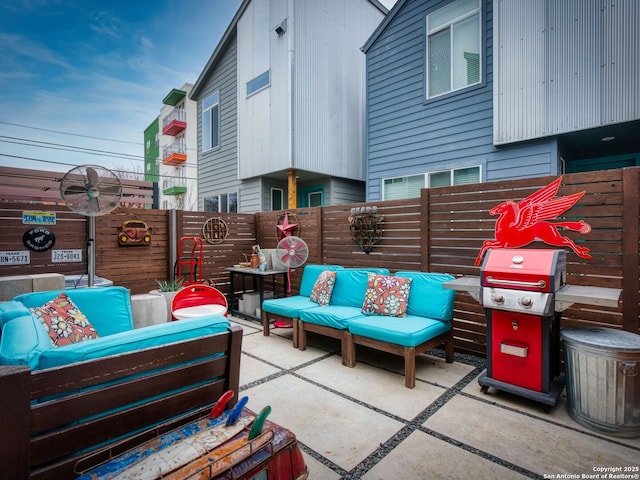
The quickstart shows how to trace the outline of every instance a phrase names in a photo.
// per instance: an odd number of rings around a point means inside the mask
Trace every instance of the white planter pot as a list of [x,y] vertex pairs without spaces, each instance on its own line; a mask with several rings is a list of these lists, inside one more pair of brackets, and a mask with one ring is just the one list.
[[177,291],[163,292],[156,289],[149,292],[150,294],[163,296],[165,299],[167,310],[167,317],[166,321],[168,322],[172,320],[172,314],[171,307],[172,301],[174,297],[178,292]]

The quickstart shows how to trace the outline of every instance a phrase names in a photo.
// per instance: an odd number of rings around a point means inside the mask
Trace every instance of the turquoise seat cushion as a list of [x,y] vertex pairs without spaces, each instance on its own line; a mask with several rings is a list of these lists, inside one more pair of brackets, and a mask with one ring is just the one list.
[[50,368],[76,362],[104,357],[167,344],[180,341],[223,332],[229,328],[229,320],[223,316],[216,315],[182,320],[149,326],[96,339],[56,348],[49,348],[40,355],[38,368]]
[[318,277],[323,271],[328,270],[336,270],[344,268],[337,265],[325,265],[309,264],[304,267],[300,288],[300,295],[308,297],[310,296],[313,288]]
[[453,314],[455,291],[442,288],[443,283],[455,279],[451,275],[435,273],[431,273],[412,271],[397,272],[394,276],[412,278],[407,314],[436,319],[444,321],[449,321],[453,318]]
[[290,318],[299,318],[300,311],[305,309],[318,307],[317,303],[310,301],[308,297],[298,295],[295,296],[264,300],[262,306],[262,310],[269,313]]
[[2,329],[6,323],[10,320],[21,316],[30,315],[29,309],[23,304],[14,300],[4,302],[0,303],[0,329]]
[[374,316],[363,316],[349,320],[349,329],[352,334],[370,338],[384,342],[409,347],[415,347],[431,339],[447,332],[452,328],[450,323],[434,319],[410,315],[404,317]]
[[[76,305],[94,327],[100,337],[106,336],[134,329],[132,318],[132,310],[129,290],[123,287],[114,286],[112,287],[105,287],[70,289],[63,290]],[[61,291],[48,291],[23,294],[13,299],[23,304],[28,308],[40,307],[57,296]]]
[[304,310],[300,312],[300,320],[306,323],[310,323],[329,327],[340,330],[348,330],[351,319],[362,316],[361,307],[342,306],[338,305],[318,306],[315,308]]
[[336,271],[336,279],[330,301],[330,305],[345,306],[362,308],[368,283],[368,272],[384,275],[389,275],[388,269],[378,268],[344,268]]
[[27,311],[27,315],[23,315],[12,319],[5,324],[0,337],[0,365],[21,365],[28,366],[32,369],[38,368],[40,357],[44,352],[53,348],[48,334],[41,322]]

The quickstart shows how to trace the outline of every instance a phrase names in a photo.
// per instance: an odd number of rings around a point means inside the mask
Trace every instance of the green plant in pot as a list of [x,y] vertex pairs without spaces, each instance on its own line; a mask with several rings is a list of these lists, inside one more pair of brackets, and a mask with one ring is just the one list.
[[177,279],[167,280],[155,280],[159,287],[158,290],[161,292],[175,292],[179,290],[183,287],[183,281],[182,277]]
[[164,296],[167,308],[167,316],[166,321],[168,322],[172,320],[172,314],[171,307],[173,298],[176,294],[183,286],[183,278],[176,278],[168,280],[155,280],[159,288],[148,292],[151,294]]

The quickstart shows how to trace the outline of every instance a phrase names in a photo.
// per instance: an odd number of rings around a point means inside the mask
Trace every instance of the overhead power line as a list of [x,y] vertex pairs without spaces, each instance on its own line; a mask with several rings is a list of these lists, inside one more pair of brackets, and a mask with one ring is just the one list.
[[[49,164],[53,164],[60,165],[68,167],[77,167],[77,164],[41,159],[30,157],[8,154],[0,152],[0,157],[12,158],[20,160],[26,160],[45,163]],[[163,178],[175,180],[177,178],[173,175],[156,174],[152,175],[159,178]],[[125,170],[119,170],[108,167],[111,170],[117,173],[128,174],[133,173]],[[190,180],[197,180],[197,177],[192,177],[184,176],[179,179]],[[142,176],[146,175],[142,172],[132,172]]]
[[106,138],[93,136],[85,135],[74,133],[60,131],[25,125],[2,121],[0,121],[0,124],[2,124],[19,127],[36,130],[66,135],[86,138],[107,141],[119,143],[123,143],[142,146],[144,144],[140,142],[133,142],[129,141]]

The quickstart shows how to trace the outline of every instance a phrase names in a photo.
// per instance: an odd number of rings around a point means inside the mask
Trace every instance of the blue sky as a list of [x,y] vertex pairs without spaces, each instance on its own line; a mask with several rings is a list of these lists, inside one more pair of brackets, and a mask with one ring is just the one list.
[[[65,172],[74,165],[97,164],[118,170],[143,172],[143,131],[159,113],[162,99],[173,88],[179,88],[186,82],[194,83],[214,50],[242,0],[1,0],[0,8],[0,165]],[[396,0],[382,0],[389,9]]]
[[[160,112],[162,98],[173,88],[178,88],[186,82],[194,83],[230,22],[242,0],[3,0],[0,4],[0,165],[65,172],[71,168],[69,164],[95,163],[113,168],[126,168],[142,171],[143,131]],[[119,153],[132,158],[114,158],[70,151],[79,148]],[[30,146],[35,141],[56,144],[56,149]],[[19,157],[37,158],[65,164],[34,162]],[[96,138],[114,139],[118,141],[103,141]],[[74,133],[66,135],[50,131]]]

